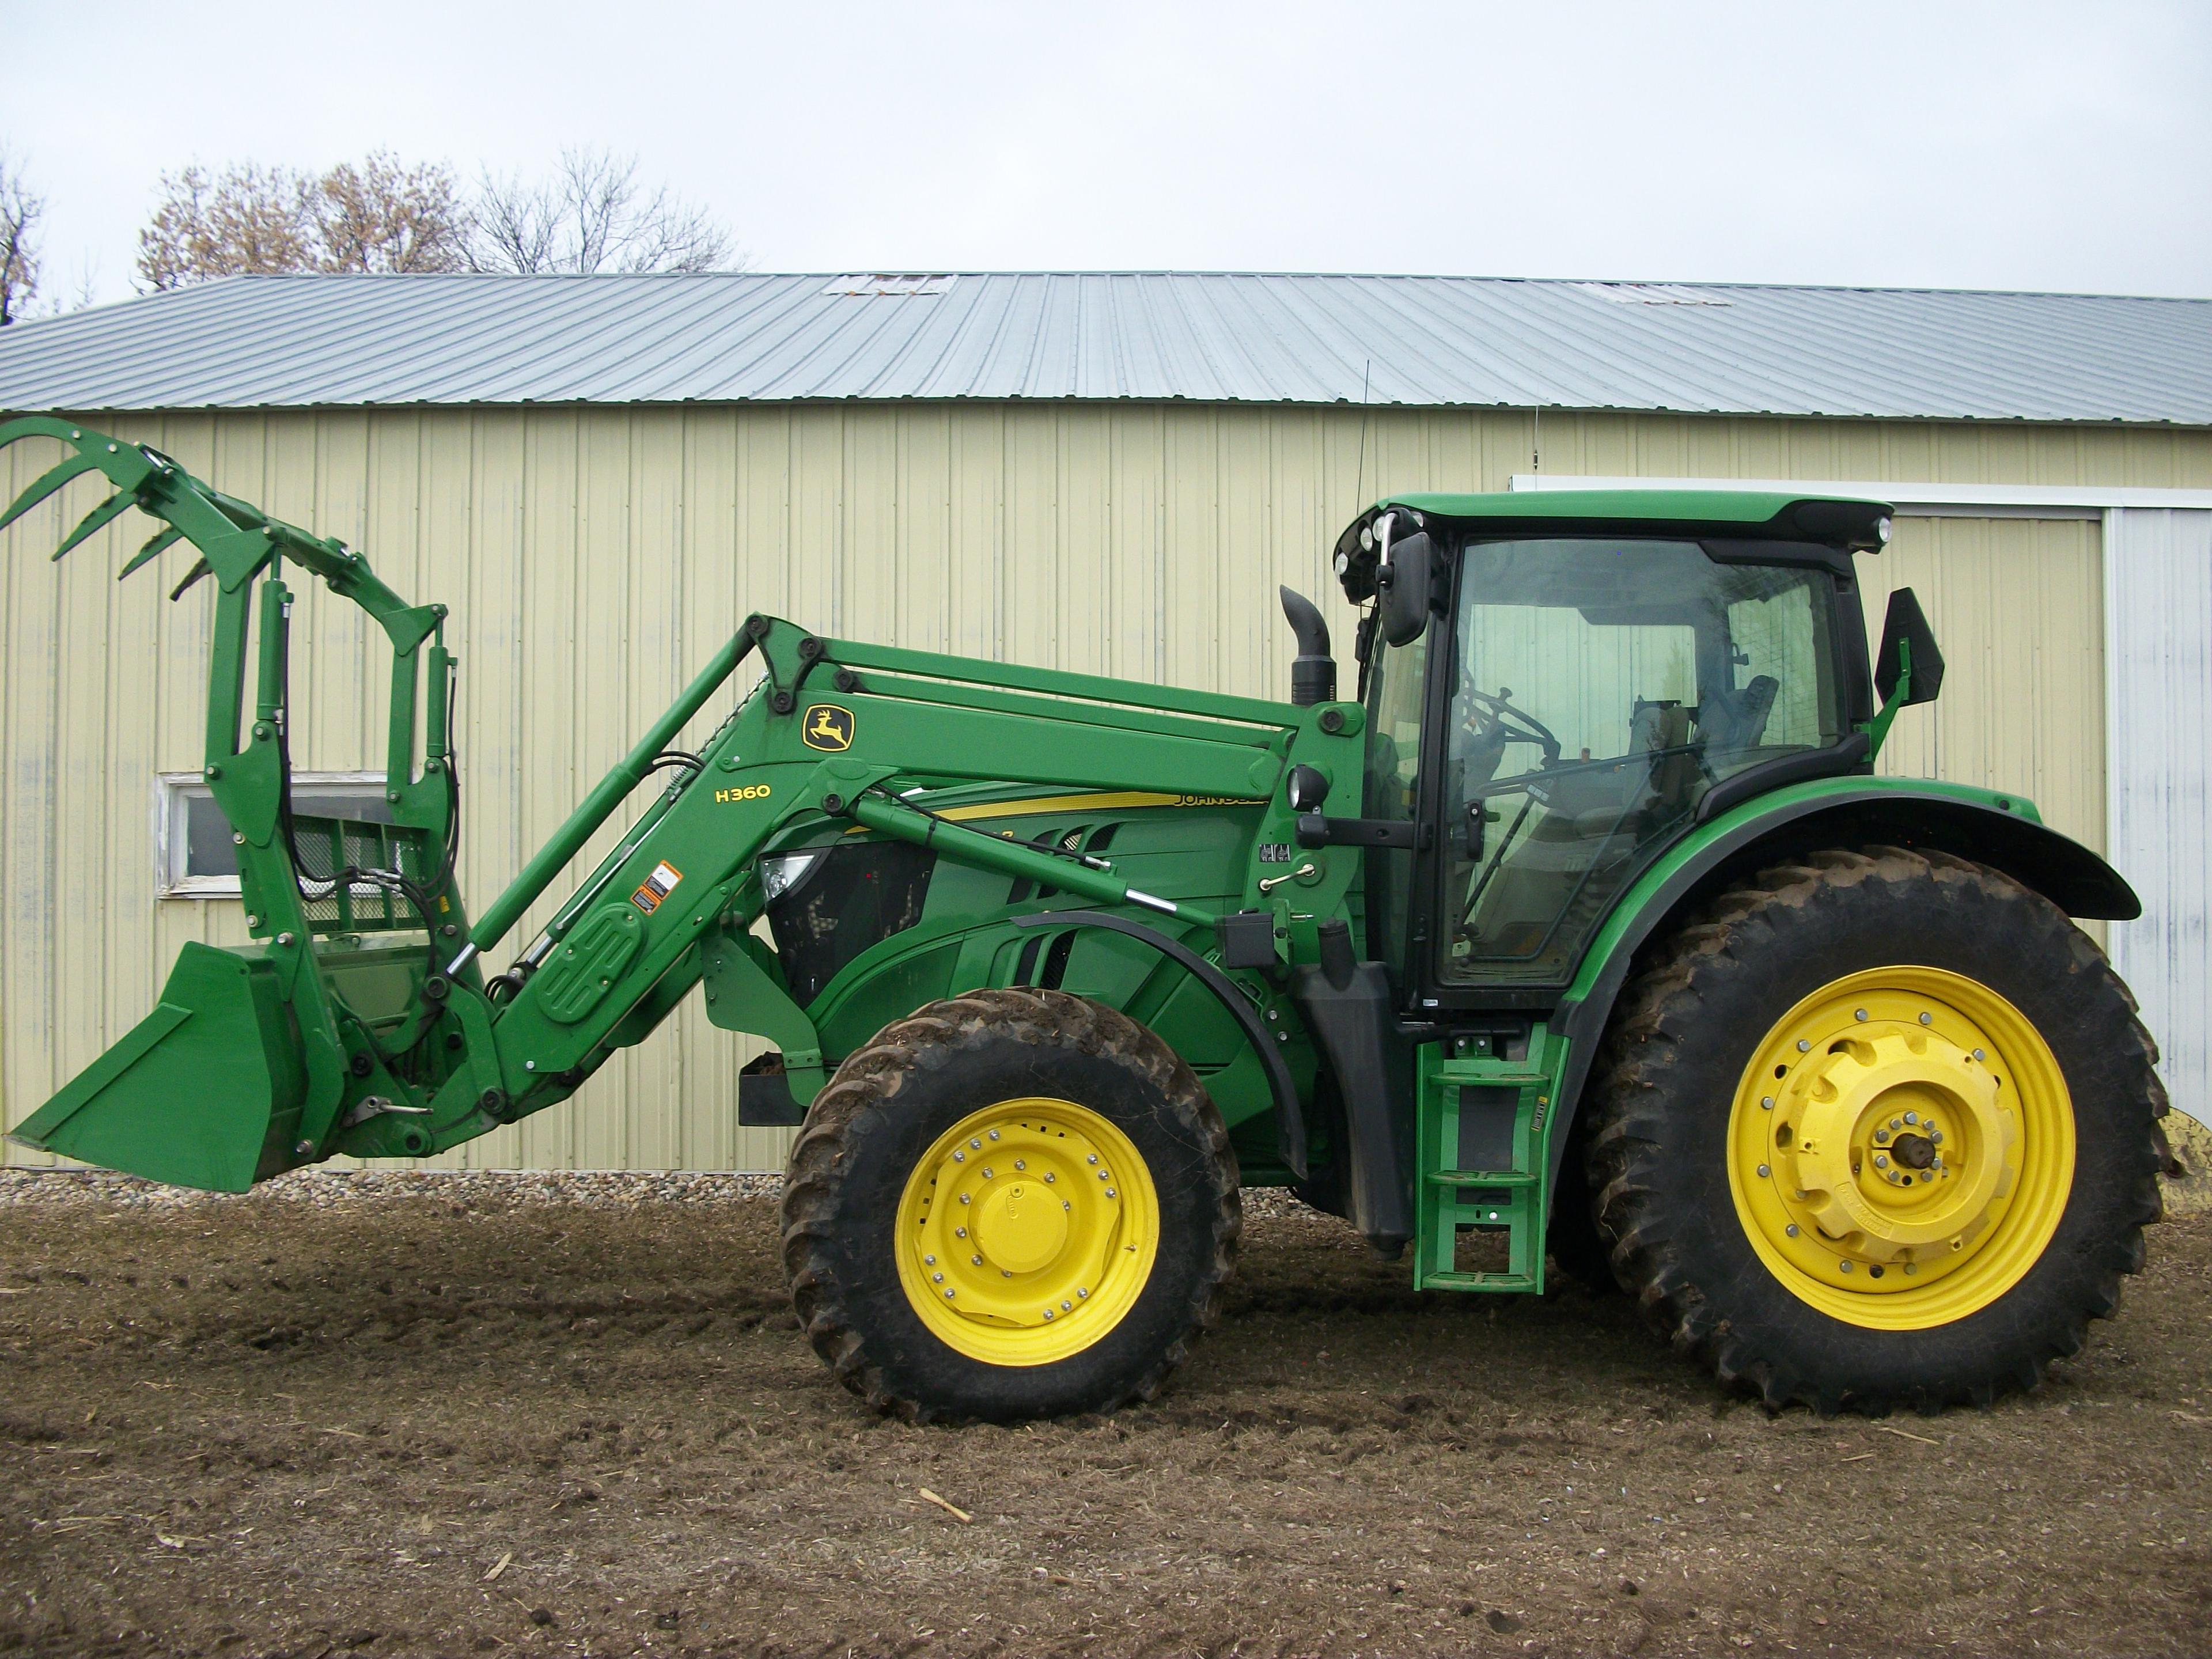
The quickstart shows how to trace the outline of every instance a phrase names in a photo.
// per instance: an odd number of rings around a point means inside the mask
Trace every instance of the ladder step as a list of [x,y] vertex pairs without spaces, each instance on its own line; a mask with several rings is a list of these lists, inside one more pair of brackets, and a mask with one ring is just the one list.
[[1425,1288],[1494,1291],[1532,1291],[1537,1288],[1534,1275],[1498,1272],[1466,1272],[1453,1270],[1425,1274],[1423,1283]]
[[1500,1066],[1496,1069],[1480,1069],[1473,1062],[1456,1062],[1438,1074],[1443,1083],[1465,1086],[1533,1086],[1551,1082],[1550,1075],[1543,1071],[1516,1066]]
[[1447,1170],[1430,1172],[1425,1179],[1431,1184],[1441,1187],[1483,1187],[1511,1189],[1524,1189],[1538,1185],[1538,1177],[1532,1174],[1515,1172],[1487,1172]]

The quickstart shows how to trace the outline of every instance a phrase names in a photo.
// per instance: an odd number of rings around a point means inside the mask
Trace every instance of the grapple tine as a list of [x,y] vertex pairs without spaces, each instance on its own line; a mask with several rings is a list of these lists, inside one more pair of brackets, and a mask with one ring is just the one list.
[[75,478],[98,467],[96,460],[90,455],[80,454],[63,461],[33,482],[0,518],[0,529],[3,529]]
[[57,562],[70,551],[94,535],[137,503],[135,492],[125,490],[118,492],[88,514],[62,543],[51,557]]
[[149,562],[182,537],[183,532],[173,526],[165,526],[148,540],[118,572],[118,580],[121,580]]
[[180,599],[184,593],[201,578],[212,573],[207,559],[204,557],[196,561],[168,597],[173,602]]

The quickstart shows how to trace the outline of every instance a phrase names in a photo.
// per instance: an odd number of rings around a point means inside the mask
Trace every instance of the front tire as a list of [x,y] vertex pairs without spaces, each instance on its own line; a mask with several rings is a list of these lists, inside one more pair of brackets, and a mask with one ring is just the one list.
[[811,1343],[841,1382],[876,1407],[924,1420],[969,1417],[1002,1421],[1112,1408],[1153,1395],[1212,1321],[1242,1232],[1238,1171],[1224,1126],[1194,1073],[1158,1036],[1113,1008],[1060,992],[1002,988],[939,1002],[889,1026],[846,1060],[811,1109],[793,1154],[784,1203],[784,1251],[796,1310]]
[[2164,1094],[2154,1073],[2155,1048],[2100,951],[2051,903],[1996,871],[1939,854],[1880,848],[1817,854],[1723,895],[1705,918],[1663,945],[1625,997],[1607,1039],[1589,1133],[1589,1176],[1615,1273],[1677,1346],[1768,1401],[1882,1413],[1903,1404],[1929,1411],[2034,1386],[2049,1360],[2079,1351],[2089,1321],[2114,1311],[2120,1279],[2142,1264],[2142,1226],[2159,1219]]

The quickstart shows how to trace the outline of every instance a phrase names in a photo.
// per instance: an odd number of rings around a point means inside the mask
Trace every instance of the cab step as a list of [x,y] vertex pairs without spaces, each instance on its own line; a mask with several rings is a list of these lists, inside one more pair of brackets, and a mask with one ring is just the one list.
[[[1525,1055],[1449,1054],[1437,1048],[1425,1050],[1417,1085],[1417,1230],[1413,1245],[1415,1288],[1539,1294],[1543,1288],[1548,1207],[1544,1158],[1547,1125],[1567,1045],[1539,1024],[1531,1028]],[[1508,1261],[1504,1271],[1474,1271],[1460,1267],[1457,1249],[1463,1230],[1505,1234]]]

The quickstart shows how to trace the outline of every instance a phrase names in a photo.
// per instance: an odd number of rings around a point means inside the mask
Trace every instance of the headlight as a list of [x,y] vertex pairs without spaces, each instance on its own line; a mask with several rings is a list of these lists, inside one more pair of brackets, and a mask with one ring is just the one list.
[[1891,540],[1893,531],[1892,519],[1886,514],[1877,520],[1875,526],[1877,543],[1886,546]]
[[809,851],[767,858],[761,860],[759,866],[765,902],[771,902],[803,880],[824,857],[828,849],[817,849]]

